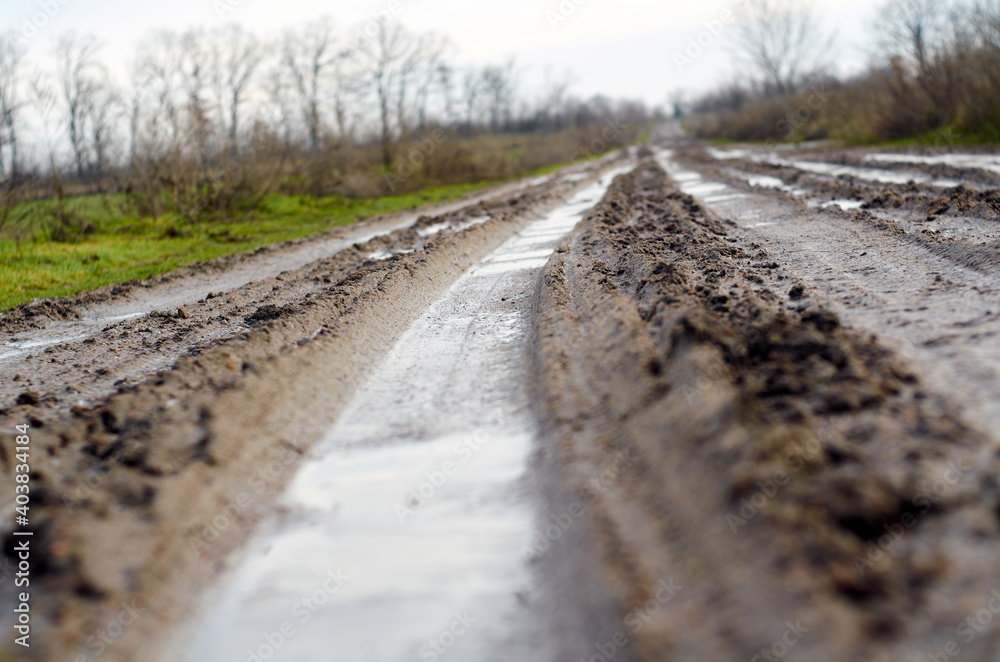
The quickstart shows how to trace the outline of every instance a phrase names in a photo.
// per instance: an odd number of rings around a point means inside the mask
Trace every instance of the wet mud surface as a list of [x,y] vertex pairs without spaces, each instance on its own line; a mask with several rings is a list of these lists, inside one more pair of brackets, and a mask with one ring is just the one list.
[[[420,217],[412,224],[293,270],[209,296],[171,312],[157,312],[121,321],[86,339],[55,344],[33,356],[15,357],[1,368],[17,372],[18,379],[3,380],[3,473],[13,474],[13,425],[30,423],[33,551],[32,597],[36,642],[28,654],[4,648],[0,659],[60,660],[100,653],[101,659],[154,659],[169,633],[246,540],[255,523],[270,509],[299,464],[410,323],[463,273],[525,224],[558,205],[618,157],[571,169],[567,177],[547,178],[441,215]],[[109,646],[96,638],[116,619],[124,604],[142,612]],[[3,521],[5,550],[12,547],[12,516]],[[3,604],[13,603],[12,584],[4,583]],[[13,512],[13,491],[4,497],[4,512]]]
[[[119,389],[136,385],[157,371],[169,368],[180,358],[195,356],[220,342],[246,332],[264,322],[294,313],[336,283],[395,255],[421,250],[430,244],[495,217],[506,218],[523,212],[524,201],[574,183],[553,181],[504,185],[490,195],[475,196],[462,202],[432,207],[425,213],[400,214],[345,228],[337,228],[308,240],[295,240],[181,269],[151,279],[111,286],[73,296],[26,304],[0,315],[0,332],[5,342],[0,348],[0,409],[29,398],[45,409],[61,411],[87,407]],[[509,202],[525,195],[517,207]]]
[[[613,605],[604,604],[562,626],[600,632],[599,642],[625,636],[635,660],[747,659],[776,647],[784,660],[895,660],[941,648],[955,637],[955,626],[989,599],[998,552],[997,440],[968,422],[931,384],[924,384],[892,349],[866,330],[846,328],[833,302],[786,271],[755,234],[723,220],[678,189],[652,160],[617,183],[550,263],[542,279],[537,307],[537,363],[540,409],[551,442],[539,450],[551,513],[583,507],[576,541],[554,544],[538,561],[554,595],[612,595]],[[1000,643],[986,632],[967,647],[971,659],[991,659]],[[623,456],[629,467],[612,473],[603,492],[590,486]],[[664,579],[682,587],[669,600],[662,590]],[[573,569],[559,568],[570,555]]]
[[[748,147],[709,148],[664,130],[629,174],[619,176],[571,233],[532,226],[626,160],[619,154],[424,212],[389,217],[137,282],[20,307],[0,317],[0,470],[13,474],[13,425],[32,425],[33,606],[40,645],[28,656],[0,647],[0,659],[182,659],[204,650],[232,654],[216,633],[256,640],[237,609],[228,624],[208,632],[189,622],[223,577],[246,576],[238,565],[260,531],[294,531],[322,510],[323,545],[347,544],[361,561],[400,571],[411,543],[394,538],[385,557],[365,551],[382,537],[369,497],[400,492],[388,478],[446,458],[453,429],[505,406],[517,421],[505,434],[519,443],[454,483],[454,494],[428,510],[424,560],[435,573],[433,540],[466,540],[496,512],[495,476],[535,520],[526,531],[521,520],[489,563],[455,575],[486,578],[453,594],[493,585],[498,567],[527,587],[507,599],[517,617],[493,616],[453,651],[478,660],[509,651],[524,659],[707,660],[912,660],[958,649],[967,660],[997,660],[1000,629],[967,622],[990,611],[1000,559],[1000,176],[996,157],[973,150],[896,151],[783,148],[770,156]],[[367,602],[345,590],[332,614],[351,637],[402,650],[359,613],[383,600],[406,621],[406,582],[385,581]],[[264,573],[245,611],[265,629],[286,587],[280,575]],[[317,493],[329,483],[356,490],[344,509]],[[125,609],[129,624],[106,645],[97,644]],[[323,634],[288,647],[316,653]],[[12,546],[10,517],[0,519],[6,550]],[[203,648],[163,648],[186,636]],[[3,512],[12,512],[13,494],[0,494]],[[430,596],[434,581],[411,583]],[[319,448],[339,449],[325,465]]]

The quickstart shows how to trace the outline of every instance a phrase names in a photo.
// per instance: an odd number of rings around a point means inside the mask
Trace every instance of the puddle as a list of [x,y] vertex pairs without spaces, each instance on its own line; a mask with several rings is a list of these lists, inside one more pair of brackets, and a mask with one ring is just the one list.
[[547,261],[547,258],[537,258],[533,259],[514,260],[488,264],[478,268],[471,273],[476,276],[486,276],[525,270],[531,270],[543,267]]
[[751,176],[747,178],[748,184],[753,187],[762,187],[783,190],[786,186],[782,180],[776,177],[764,176]]
[[777,165],[794,168],[811,173],[833,177],[841,177],[848,176],[867,181],[894,184],[906,184],[911,182],[945,188],[954,187],[959,183],[952,180],[934,179],[922,173],[911,171],[894,171],[879,169],[860,168],[846,165],[812,161],[791,161],[772,155],[765,159],[758,159]]
[[31,351],[56,345],[77,342],[93,335],[108,325],[147,314],[151,311],[146,310],[127,314],[91,316],[76,320],[55,323],[41,330],[32,330],[17,334],[13,339],[0,343],[0,362],[25,355]]
[[415,249],[411,248],[409,249],[402,249],[395,251],[390,251],[383,248],[370,254],[366,257],[371,260],[381,261],[392,258],[397,255],[406,254],[415,252]]
[[750,158],[752,154],[751,150],[741,149],[721,149],[709,147],[706,150],[711,157],[717,160],[740,160]]
[[72,342],[86,337],[86,334],[76,334],[46,339],[19,341],[12,341],[6,344],[6,346],[21,350],[35,349],[68,342]]
[[725,184],[712,182],[705,182],[696,184],[682,185],[682,190],[692,196],[699,197],[709,194],[722,192],[727,190],[728,188]]
[[553,248],[519,252],[515,253],[503,254],[488,258],[484,261],[494,263],[547,257],[553,253]]
[[864,201],[860,200],[843,199],[822,202],[810,203],[810,206],[824,208],[838,207],[843,210],[854,210],[859,209],[864,205]]
[[529,225],[462,277],[410,327],[318,446],[318,456],[301,469],[280,502],[284,516],[266,523],[221,586],[219,600],[207,609],[182,658],[191,662],[295,661],[390,662],[444,657],[455,660],[539,660],[539,624],[522,599],[531,594],[531,575],[521,553],[533,535],[535,511],[520,486],[536,434],[527,387],[530,295],[539,269],[560,240],[606,190],[606,184],[589,186],[546,217]]
[[769,188],[782,191],[794,196],[802,196],[807,193],[805,190],[793,187],[784,183],[780,178],[769,176],[743,176],[751,187]]
[[430,237],[450,227],[450,222],[441,222],[418,230],[418,235],[422,237]]
[[850,176],[869,181],[875,181],[881,183],[905,184],[911,181],[919,183],[930,183],[930,178],[919,173],[911,172],[899,172],[877,169],[867,169],[830,163],[807,161],[788,161],[778,158],[771,158],[770,162],[795,168],[808,172],[835,177]]
[[[959,186],[960,181],[945,179],[935,179],[919,172],[899,172],[881,169],[871,169],[814,161],[791,161],[769,152],[754,151],[743,149],[730,149],[706,148],[707,154],[718,160],[752,160],[758,162],[796,168],[807,172],[834,177],[849,176],[868,181],[896,184],[919,183],[944,188]],[[911,155],[872,154],[866,156],[865,160],[892,163],[942,163],[959,167],[980,168],[1000,173],[1000,156],[968,155],[945,155],[930,157]],[[778,178],[763,176],[748,180],[751,185],[779,189],[800,196],[805,192],[793,192]]]
[[689,182],[701,180],[701,175],[695,172],[687,171],[679,171],[672,174],[673,179],[679,184],[683,184]]
[[864,160],[889,163],[909,163],[933,165],[938,164],[948,165],[958,168],[975,168],[1000,173],[1000,155],[964,154],[948,154],[928,156],[905,154],[889,154],[880,153],[866,155]]
[[524,181],[519,187],[520,189],[524,189],[544,184],[551,180],[554,175],[546,175],[537,177]]
[[726,194],[706,197],[702,200],[707,203],[714,203],[725,202],[746,197],[744,194],[738,193],[734,193],[730,194]]
[[700,173],[683,169],[676,163],[671,160],[673,150],[663,150],[654,157],[661,166],[678,184],[682,192],[700,198],[707,203],[716,203],[732,201],[743,198],[744,194],[734,191],[728,186],[719,182],[705,182]]
[[490,215],[482,215],[457,224],[454,227],[456,232],[464,230],[488,221],[492,218]]

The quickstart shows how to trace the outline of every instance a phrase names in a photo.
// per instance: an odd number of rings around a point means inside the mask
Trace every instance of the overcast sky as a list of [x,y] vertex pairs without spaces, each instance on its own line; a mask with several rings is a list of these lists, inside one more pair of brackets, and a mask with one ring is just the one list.
[[[584,95],[599,93],[643,99],[652,104],[664,103],[669,91],[681,88],[703,92],[731,74],[731,55],[725,44],[733,33],[730,26],[680,71],[674,56],[685,51],[689,42],[738,0],[563,0],[504,0],[500,3],[471,0],[281,0],[171,0],[165,4],[120,0],[0,0],[0,26],[30,37],[28,47],[33,59],[49,55],[56,35],[70,29],[98,35],[105,44],[103,58],[111,64],[129,59],[138,44],[152,29],[210,27],[236,21],[262,35],[277,34],[281,29],[327,15],[347,31],[398,1],[398,20],[413,31],[434,31],[448,35],[455,47],[454,60],[459,63],[499,62],[512,56],[529,71],[526,81],[539,80],[547,69],[561,76],[567,70],[574,71],[573,93]],[[865,58],[862,46],[872,14],[872,3],[859,0],[816,0],[825,24],[840,33],[838,65],[842,73],[861,66]]]

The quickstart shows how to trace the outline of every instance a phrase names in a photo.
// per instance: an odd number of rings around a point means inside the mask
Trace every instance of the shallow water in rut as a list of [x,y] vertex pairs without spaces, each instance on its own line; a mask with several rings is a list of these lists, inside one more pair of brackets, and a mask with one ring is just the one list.
[[558,243],[601,197],[613,178],[628,167],[606,173],[547,216],[532,223],[463,276],[410,327],[318,447],[318,458],[305,465],[282,500],[282,514],[266,524],[220,589],[221,594],[194,636],[186,660],[392,661],[448,657],[461,660],[546,659],[537,623],[531,610],[532,580],[523,553],[534,535],[534,509],[522,481],[536,433],[527,390],[529,311],[537,274]]

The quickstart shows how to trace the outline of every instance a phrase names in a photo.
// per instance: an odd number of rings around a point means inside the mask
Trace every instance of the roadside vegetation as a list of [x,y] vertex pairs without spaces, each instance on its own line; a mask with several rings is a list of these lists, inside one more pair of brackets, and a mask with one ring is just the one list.
[[122,196],[83,196],[62,202],[62,214],[71,219],[78,234],[71,240],[44,239],[58,203],[50,200],[24,204],[16,211],[25,218],[23,226],[36,229],[36,234],[28,241],[0,239],[0,310],[40,297],[59,296],[118,282],[155,275],[191,263],[248,250],[271,243],[297,238],[373,216],[453,199],[482,188],[490,182],[423,189],[417,193],[368,199],[337,196],[316,198],[306,195],[267,195],[252,208],[241,209],[240,214],[221,220],[190,222],[174,211],[155,218],[148,216],[140,218],[123,214],[119,205],[128,203]]
[[1000,2],[986,1],[889,0],[873,9],[868,70],[845,80],[830,74],[833,35],[827,34],[808,4],[794,0],[748,0],[742,22],[735,26],[738,62],[750,63],[739,82],[730,83],[690,104],[686,127],[700,137],[719,140],[779,142],[832,139],[850,144],[949,145],[1000,142]]
[[42,296],[53,296],[166,271],[177,266],[309,234],[366,217],[458,197],[485,185],[589,158],[644,138],[658,115],[640,103],[599,97],[581,99],[570,94],[570,76],[550,78],[539,93],[523,90],[523,69],[514,62],[468,68],[454,62],[446,38],[408,32],[388,10],[362,27],[341,31],[326,19],[266,39],[233,25],[218,29],[149,34],[129,64],[130,79],[120,81],[101,57],[101,43],[89,36],[66,32],[45,62],[28,62],[18,33],[0,35],[0,309]]

